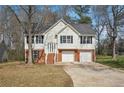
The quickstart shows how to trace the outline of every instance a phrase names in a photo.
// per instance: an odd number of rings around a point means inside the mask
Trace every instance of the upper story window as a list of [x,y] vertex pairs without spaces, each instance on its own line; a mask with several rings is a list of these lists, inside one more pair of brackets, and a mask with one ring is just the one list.
[[60,36],[60,43],[73,43],[73,36]]
[[36,38],[36,44],[41,43],[43,43],[44,37],[43,35],[37,35]]
[[32,36],[32,43],[34,43],[34,36]]
[[29,43],[29,36],[26,36],[26,42]]
[[92,44],[92,36],[80,36],[80,44]]
[[[43,35],[37,35],[35,40],[35,36],[32,36],[32,43],[34,43],[36,39],[36,44],[41,43],[43,43],[44,37]],[[29,43],[29,36],[26,37],[26,42]]]
[[87,42],[88,44],[92,44],[92,36],[88,36],[87,38]]
[[[26,37],[26,42],[29,43],[29,36]],[[34,43],[34,36],[32,36],[32,43]]]

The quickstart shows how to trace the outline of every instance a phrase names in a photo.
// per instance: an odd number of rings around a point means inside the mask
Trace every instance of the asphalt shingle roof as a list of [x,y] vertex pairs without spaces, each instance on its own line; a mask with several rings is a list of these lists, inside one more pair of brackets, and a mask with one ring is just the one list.
[[84,34],[90,34],[95,35],[96,34],[95,31],[93,31],[92,27],[88,24],[71,24],[79,33]]
[[[94,32],[90,24],[82,24],[69,22],[68,20],[63,20],[68,24],[69,24],[74,28],[81,34],[95,35],[96,34],[95,31]],[[46,27],[41,27],[43,28],[39,31],[36,31],[35,34],[40,34],[46,32],[48,28],[49,29],[52,25],[53,26],[54,23]],[[61,19],[60,18],[60,20],[61,20]],[[56,22],[55,21],[55,23],[56,23]]]

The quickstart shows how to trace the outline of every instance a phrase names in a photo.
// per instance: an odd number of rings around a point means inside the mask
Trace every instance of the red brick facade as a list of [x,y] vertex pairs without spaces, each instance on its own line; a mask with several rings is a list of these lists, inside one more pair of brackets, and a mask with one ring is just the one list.
[[62,52],[63,51],[59,50],[58,51],[57,60],[58,58],[57,62],[61,62],[62,60]]
[[47,64],[54,64],[54,58],[55,54],[53,53],[49,53],[47,56]]
[[44,49],[40,49],[39,52],[39,56],[36,62],[39,63],[45,63],[45,56]]
[[79,62],[80,60],[80,53],[77,49],[75,52],[75,61]]
[[[36,63],[45,63],[45,56],[44,49],[39,49],[38,52],[39,50],[39,55],[37,59],[33,61]],[[25,50],[25,61],[27,64],[28,60],[28,50]]]
[[[90,49],[86,50],[84,50],[80,49],[82,50],[72,49],[58,49],[58,53],[56,57],[57,62],[62,62],[62,51],[74,51],[75,55],[74,53],[74,57],[76,62],[80,62],[80,51],[85,51],[83,52],[90,51],[92,52],[92,61],[96,61],[96,57],[95,50],[88,50]],[[46,55],[44,52],[44,49],[40,49],[39,51],[39,55],[37,59],[34,61],[37,63],[43,63],[44,64],[45,63],[45,59]],[[53,53],[49,53],[47,56],[47,64],[54,64],[54,60],[55,54]],[[25,62],[28,62],[28,50],[25,50]]]

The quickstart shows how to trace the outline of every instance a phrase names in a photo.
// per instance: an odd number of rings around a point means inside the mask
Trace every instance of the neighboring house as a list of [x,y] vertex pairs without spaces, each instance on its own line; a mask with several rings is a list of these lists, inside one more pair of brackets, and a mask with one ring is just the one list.
[[[82,62],[80,63],[87,62],[91,62],[95,61],[95,33],[92,29],[90,25],[86,24],[72,24],[63,20],[64,19],[61,19],[53,25],[48,29],[46,31],[42,31],[39,33],[35,34],[32,38],[33,57],[34,61],[40,63],[53,64],[57,62],[59,63],[60,62],[66,63],[69,62]],[[29,36],[25,35],[25,57],[26,61],[28,57],[28,37]]]
[[6,46],[3,41],[2,43],[1,41],[0,46],[0,62],[6,62],[8,59],[7,47]]

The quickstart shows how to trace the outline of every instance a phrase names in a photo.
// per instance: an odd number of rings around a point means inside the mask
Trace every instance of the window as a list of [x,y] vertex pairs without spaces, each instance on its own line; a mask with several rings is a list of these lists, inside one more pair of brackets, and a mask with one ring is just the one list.
[[85,43],[86,45],[86,36],[82,36],[84,37],[82,39],[84,40],[82,40],[84,45]]
[[87,44],[92,44],[92,36],[88,36],[87,39]]
[[26,37],[26,42],[29,43],[29,36]]
[[38,36],[36,36],[36,44],[38,44],[39,40]]
[[[29,36],[26,37],[26,42],[29,43]],[[32,36],[32,43],[34,43],[34,36]]]
[[33,53],[33,60],[37,60],[35,59],[38,58],[39,54],[39,51],[38,50],[34,50]]
[[80,44],[92,44],[92,36],[80,36]]
[[66,43],[66,36],[62,36],[62,43]]
[[43,35],[37,35],[36,38],[36,44],[41,43],[43,43],[44,37]]
[[73,43],[73,36],[60,36],[60,43]]
[[80,44],[82,44],[82,36],[80,36]]
[[47,48],[48,52],[50,53],[54,53],[56,48],[56,43],[48,43]]
[[80,44],[86,44],[86,36],[80,36]]
[[32,36],[32,43],[34,43],[34,36]]

